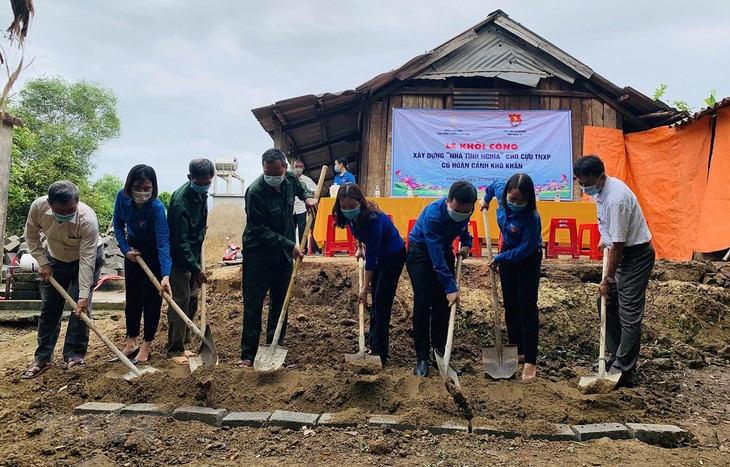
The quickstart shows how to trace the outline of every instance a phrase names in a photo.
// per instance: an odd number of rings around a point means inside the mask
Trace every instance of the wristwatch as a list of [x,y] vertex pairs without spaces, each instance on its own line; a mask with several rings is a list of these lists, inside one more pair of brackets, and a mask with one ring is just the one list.
[[611,284],[615,284],[616,282],[615,278],[613,277],[604,276],[603,280],[604,279],[607,282]]

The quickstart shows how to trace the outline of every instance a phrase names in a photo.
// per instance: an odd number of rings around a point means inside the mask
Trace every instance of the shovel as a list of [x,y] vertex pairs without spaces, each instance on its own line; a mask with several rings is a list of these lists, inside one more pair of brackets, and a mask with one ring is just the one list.
[[[460,388],[458,374],[454,368],[450,365],[450,360],[453,342],[453,336],[457,306],[456,301],[451,307],[444,355],[442,356],[438,350],[434,349],[434,353],[437,365],[442,378],[448,385],[449,379],[452,380],[453,384],[456,388]],[[461,274],[462,264],[462,256],[458,254],[456,269],[456,284],[458,289]]]
[[[207,307],[206,303],[207,295],[207,285],[205,282],[201,285],[200,296],[201,305],[200,328],[206,329],[206,311]],[[188,357],[189,368],[191,372],[195,371],[199,367],[203,365],[202,357],[199,355]],[[203,268],[205,267],[205,255],[204,246],[201,246],[201,253],[200,262]]]
[[[359,366],[372,367],[373,370],[378,370],[382,369],[382,362],[379,355],[375,354],[367,354],[365,351],[364,318],[365,304],[361,302],[358,306],[359,322],[359,340],[358,338],[359,351],[354,354],[344,354],[345,362]],[[364,279],[364,261],[361,257],[359,260],[359,283],[361,289],[363,287]]]
[[[579,382],[579,389],[584,392],[601,392],[613,390],[621,377],[621,372],[610,374],[606,372],[605,353],[607,301],[606,297],[601,296],[600,329],[598,372],[596,375],[586,376],[582,377]],[[603,260],[602,277],[605,277],[608,263],[609,249],[604,248]]]
[[[518,364],[518,350],[516,345],[503,345],[502,341],[500,321],[501,311],[499,308],[498,295],[495,271],[490,267],[489,269],[492,294],[492,299],[494,311],[494,322],[495,346],[482,347],[482,358],[485,368],[485,372],[491,377],[495,379],[507,379],[512,377],[516,371]],[[487,255],[489,263],[493,260],[487,210],[482,211],[485,230],[485,236],[487,240]]]
[[[215,342],[209,325],[205,325],[205,334],[194,324],[180,307],[176,304],[168,293],[164,293],[163,297],[167,302],[190,329],[201,341],[201,345],[198,353],[204,366],[212,367],[216,365],[218,360],[217,352]],[[155,286],[158,291],[161,291],[161,285],[141,256],[137,256],[137,261],[140,266],[145,272],[150,280]]]
[[[123,363],[128,367],[131,371],[121,377],[128,381],[140,376],[145,373],[152,373],[158,370],[150,366],[141,369],[134,365],[95,325],[93,321],[88,317],[86,313],[81,313],[79,317],[107,346],[117,357]],[[62,286],[51,275],[49,280],[53,286],[74,310],[78,309],[78,305]]]
[[[284,302],[281,309],[279,318],[271,344],[264,345],[260,345],[254,360],[254,369],[258,371],[271,371],[279,369],[283,364],[288,351],[286,347],[279,345],[279,341],[284,322],[286,321],[288,308],[299,267],[303,258],[300,256],[295,260],[290,280]],[[300,251],[303,251],[307,243],[309,233],[311,229],[314,216],[308,214],[304,232],[301,237]],[[322,166],[322,168],[314,198],[318,201],[324,182],[326,176],[327,166]]]

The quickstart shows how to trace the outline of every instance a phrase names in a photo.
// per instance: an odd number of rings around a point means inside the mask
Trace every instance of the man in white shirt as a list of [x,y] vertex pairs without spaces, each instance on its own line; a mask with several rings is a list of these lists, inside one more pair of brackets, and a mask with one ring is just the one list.
[[[49,281],[51,275],[77,301],[78,309],[70,317],[63,350],[63,357],[69,369],[83,364],[88,345],[89,329],[78,316],[83,312],[90,315],[93,289],[98,281],[103,259],[103,246],[99,234],[97,217],[92,209],[79,201],[79,188],[70,181],[56,181],[50,187],[47,196],[40,197],[31,204],[24,235],[31,254],[38,262],[40,275],[43,281],[40,286],[42,299],[38,328],[38,345],[33,363],[21,377],[25,379],[35,378],[42,373],[51,365],[54,349],[60,333],[62,313],[66,302]],[[47,247],[43,248],[41,241],[41,231],[46,235]]]
[[[298,231],[297,238],[297,243],[301,243],[302,235],[306,225],[306,207],[304,202],[297,197],[295,197],[294,206],[294,223]],[[297,159],[293,164],[293,172],[302,184],[313,193],[315,193],[318,185],[309,177],[303,174],[305,166],[304,161]],[[310,232],[310,236],[312,248],[314,254],[321,254],[321,250],[318,246],[312,232]],[[305,245],[304,254],[308,254],[308,247]]]
[[606,347],[612,355],[606,364],[610,372],[623,372],[617,387],[633,387],[635,383],[635,371],[640,349],[641,329],[644,311],[646,291],[655,259],[655,251],[650,242],[652,237],[642,211],[634,194],[623,181],[606,175],[604,164],[598,156],[590,155],[579,158],[573,165],[574,174],[583,191],[596,199],[602,250],[605,245],[610,248],[606,273],[599,286],[599,295],[607,298],[607,326]]

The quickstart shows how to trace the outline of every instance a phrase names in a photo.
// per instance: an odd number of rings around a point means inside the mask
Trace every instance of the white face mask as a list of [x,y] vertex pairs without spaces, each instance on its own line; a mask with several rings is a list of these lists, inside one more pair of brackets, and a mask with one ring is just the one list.
[[138,204],[142,204],[146,202],[151,199],[152,195],[152,191],[148,192],[132,191],[133,198],[136,203]]
[[293,170],[293,173],[296,175],[301,175],[303,172],[303,168],[297,167],[296,166]]

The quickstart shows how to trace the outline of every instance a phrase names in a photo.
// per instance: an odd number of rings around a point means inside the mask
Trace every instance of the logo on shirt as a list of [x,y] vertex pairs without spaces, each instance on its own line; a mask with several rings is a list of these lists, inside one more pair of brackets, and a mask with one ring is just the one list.
[[510,121],[510,125],[513,127],[519,126],[522,122],[522,119],[521,114],[508,114]]
[[144,227],[146,223],[146,221],[142,219],[140,219],[139,222],[140,227]]
[[519,231],[519,230],[514,224],[510,224],[509,227],[511,233],[515,233]]

